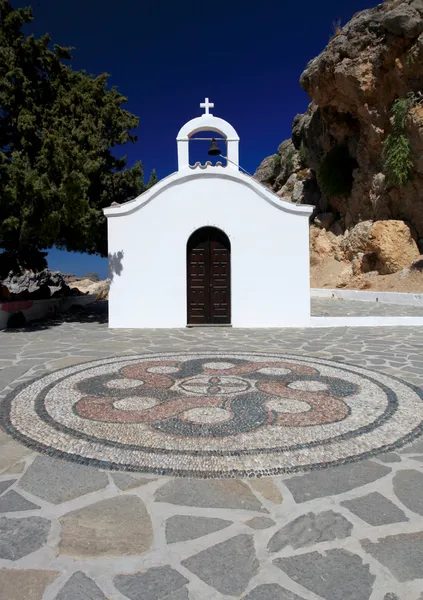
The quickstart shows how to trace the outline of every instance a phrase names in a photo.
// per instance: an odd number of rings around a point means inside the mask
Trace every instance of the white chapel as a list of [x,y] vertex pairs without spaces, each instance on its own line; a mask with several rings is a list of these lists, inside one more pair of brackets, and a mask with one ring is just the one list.
[[[121,205],[114,205],[104,210],[108,223],[108,243],[110,282],[109,303],[109,327],[114,328],[178,328],[190,326],[277,327],[302,327],[310,325],[309,238],[309,218],[314,207],[294,204],[280,198],[242,171],[239,166],[239,137],[235,129],[226,121],[211,114],[210,109],[215,106],[207,100],[199,106],[205,110],[203,115],[191,120],[180,129],[177,138],[178,170],[136,198]],[[203,131],[217,133],[226,144],[227,155],[214,165],[210,163],[190,165],[189,149],[195,135]]]

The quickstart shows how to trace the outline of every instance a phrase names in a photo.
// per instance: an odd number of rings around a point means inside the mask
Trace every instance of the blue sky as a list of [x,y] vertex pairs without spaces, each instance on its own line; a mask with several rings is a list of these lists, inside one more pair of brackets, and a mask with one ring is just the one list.
[[[129,164],[142,159],[147,177],[154,167],[161,178],[176,170],[176,136],[179,129],[186,121],[203,113],[198,104],[207,96],[215,103],[214,114],[228,120],[240,134],[240,165],[252,174],[264,157],[275,152],[280,142],[290,136],[293,117],[307,108],[309,99],[299,86],[299,78],[307,63],[325,47],[333,31],[333,22],[340,18],[344,25],[355,12],[377,4],[369,0],[331,0],[292,2],[277,0],[207,0],[119,0],[38,0],[32,4],[35,20],[29,29],[39,35],[49,31],[54,43],[74,46],[72,66],[96,74],[106,72],[111,75],[110,83],[128,98],[127,109],[139,116],[138,142],[126,149]],[[49,265],[52,269],[79,274],[95,271],[103,278],[107,274],[106,259],[54,251],[49,254]],[[32,2],[12,0],[14,7],[25,6]],[[200,161],[202,148],[197,149],[195,159]]]

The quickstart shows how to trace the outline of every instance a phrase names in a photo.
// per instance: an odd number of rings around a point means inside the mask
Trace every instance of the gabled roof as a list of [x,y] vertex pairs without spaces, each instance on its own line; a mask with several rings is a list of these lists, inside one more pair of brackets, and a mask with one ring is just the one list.
[[220,166],[197,166],[174,172],[134,199],[118,206],[113,206],[103,209],[104,213],[108,218],[131,214],[146,205],[163,192],[175,184],[179,185],[198,178],[204,179],[213,178],[232,180],[253,190],[265,201],[272,205],[276,209],[281,210],[288,213],[302,215],[309,218],[315,207],[308,205],[298,205],[285,200],[274,194],[261,184],[252,178],[234,169],[230,169]]

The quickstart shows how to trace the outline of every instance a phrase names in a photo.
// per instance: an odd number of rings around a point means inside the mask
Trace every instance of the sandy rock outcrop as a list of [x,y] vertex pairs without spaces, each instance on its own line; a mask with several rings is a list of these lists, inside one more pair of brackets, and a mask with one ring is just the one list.
[[[408,269],[419,259],[419,250],[410,228],[402,221],[392,220],[374,222],[370,221],[362,222],[343,234],[336,235],[333,230],[334,226],[326,229],[314,224],[310,228],[310,252],[311,264],[319,264],[330,258],[345,263],[345,276],[358,276],[364,273],[389,274]],[[331,219],[327,219],[326,224],[328,225]]]
[[394,273],[410,266],[419,256],[419,250],[409,228],[403,221],[395,220],[389,220],[375,222],[367,221],[360,223],[344,236],[341,246],[345,256],[348,260],[361,259],[361,271],[377,271],[381,274]]
[[95,294],[97,300],[104,300],[108,298],[109,284],[109,280],[104,280],[94,281],[91,279],[79,279],[73,281],[72,285],[78,289],[81,293],[88,294]]

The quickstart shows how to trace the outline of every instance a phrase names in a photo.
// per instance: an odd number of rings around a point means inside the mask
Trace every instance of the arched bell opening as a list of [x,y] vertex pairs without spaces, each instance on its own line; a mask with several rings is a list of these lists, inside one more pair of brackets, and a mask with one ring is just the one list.
[[187,245],[187,321],[188,325],[229,325],[231,321],[231,245],[228,236],[220,229],[213,227],[204,227],[195,231],[188,240]]
[[[198,163],[205,164],[210,161],[214,166],[221,162],[222,167],[226,167],[227,163],[226,159],[222,158],[227,156],[227,139],[222,133],[214,130],[205,130],[194,133],[189,136],[189,146],[188,150],[189,154],[189,164],[192,166]],[[217,147],[220,152],[219,154],[216,152],[212,154],[209,153],[211,146],[216,149]]]

